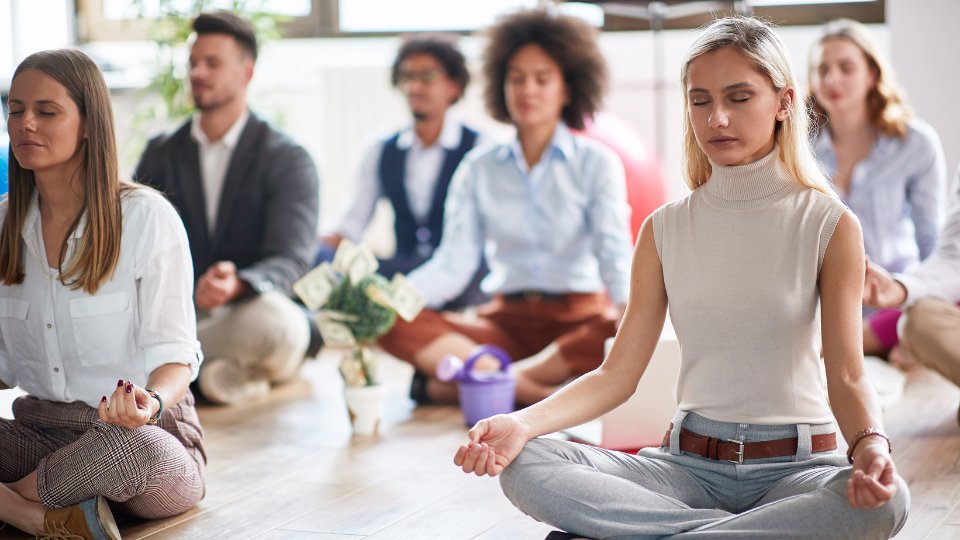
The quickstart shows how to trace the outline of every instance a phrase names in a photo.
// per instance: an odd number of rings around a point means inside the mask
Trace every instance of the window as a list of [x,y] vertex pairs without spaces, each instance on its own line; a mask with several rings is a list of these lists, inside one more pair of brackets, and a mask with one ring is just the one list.
[[[143,40],[148,38],[150,26],[162,6],[189,15],[198,2],[208,9],[230,8],[238,3],[252,10],[262,8],[287,19],[279,26],[285,38],[363,35],[388,35],[419,30],[469,32],[489,25],[500,13],[540,5],[540,0],[272,0],[268,2],[255,0],[125,0],[77,0],[79,41]],[[695,28],[708,22],[718,15],[733,14],[735,4],[752,6],[755,14],[781,25],[817,25],[837,17],[848,17],[867,23],[884,23],[884,0],[766,0],[716,1],[662,0],[656,4],[667,7],[663,28]],[[596,4],[607,8],[603,30],[651,30],[648,6],[651,2],[634,0],[572,0],[581,4]],[[631,12],[648,14],[641,17],[625,15]]]

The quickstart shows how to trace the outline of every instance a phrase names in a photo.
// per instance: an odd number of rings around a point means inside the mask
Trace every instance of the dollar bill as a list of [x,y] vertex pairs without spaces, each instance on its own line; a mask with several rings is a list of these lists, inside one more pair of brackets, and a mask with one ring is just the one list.
[[367,284],[365,291],[368,298],[377,303],[391,310],[396,311],[395,303],[392,297],[392,293],[388,283],[386,284],[379,280]]
[[364,278],[376,272],[379,266],[378,262],[370,250],[363,246],[356,246],[351,258],[347,262],[347,274],[352,283],[357,284]]
[[318,314],[318,318],[329,320],[336,322],[354,322],[358,320],[358,316],[339,311],[331,310],[324,310]]
[[345,325],[325,317],[318,317],[317,321],[317,325],[325,344],[329,346],[354,346],[357,342],[350,329]]
[[358,246],[351,241],[344,238],[339,244],[332,263],[332,269],[340,273],[345,275],[348,273],[349,263],[354,257]]
[[400,317],[409,322],[415,319],[425,306],[425,300],[416,289],[402,274],[395,274],[390,283],[390,296],[393,308]]
[[293,290],[310,310],[314,311],[318,310],[325,304],[334,288],[335,282],[332,277],[330,265],[327,262],[310,271],[293,285]]
[[366,386],[368,382],[363,366],[359,358],[357,358],[354,351],[344,351],[339,366],[339,370],[344,380],[345,385],[350,386]]

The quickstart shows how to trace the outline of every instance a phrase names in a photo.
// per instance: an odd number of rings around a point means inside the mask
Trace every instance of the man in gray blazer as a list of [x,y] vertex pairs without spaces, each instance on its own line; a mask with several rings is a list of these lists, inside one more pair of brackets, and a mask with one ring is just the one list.
[[245,95],[254,71],[257,49],[255,34],[247,22],[229,12],[200,14],[192,25],[197,36],[190,49],[190,82],[197,113],[175,132],[151,139],[136,170],[137,180],[162,190],[179,211],[189,236],[196,280],[195,300],[199,312],[198,333],[206,358],[197,381],[202,396],[216,403],[233,403],[267,393],[271,384],[293,377],[304,359],[310,339],[310,324],[304,312],[290,298],[292,284],[305,272],[310,262],[318,218],[319,181],[313,162],[304,149],[249,111]]

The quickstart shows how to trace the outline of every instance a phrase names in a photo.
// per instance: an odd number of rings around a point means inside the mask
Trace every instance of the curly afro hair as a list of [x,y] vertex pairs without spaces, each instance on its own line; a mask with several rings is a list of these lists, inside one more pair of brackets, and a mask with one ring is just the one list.
[[564,123],[575,129],[584,129],[584,118],[591,117],[600,107],[607,83],[608,75],[607,65],[597,45],[594,29],[579,19],[559,14],[555,10],[540,8],[521,12],[504,17],[488,30],[488,44],[483,56],[483,72],[485,80],[484,99],[488,111],[495,119],[505,122],[510,122],[504,91],[504,87],[508,62],[519,49],[530,44],[537,45],[559,65],[569,96],[569,102],[562,112]]

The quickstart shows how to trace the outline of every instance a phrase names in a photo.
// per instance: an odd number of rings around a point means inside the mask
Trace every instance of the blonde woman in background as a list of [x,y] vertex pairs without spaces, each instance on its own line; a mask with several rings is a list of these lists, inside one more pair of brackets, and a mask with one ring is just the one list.
[[[876,400],[864,376],[860,338],[864,259],[859,224],[830,188],[809,148],[803,93],[792,72],[785,48],[770,26],[752,18],[725,18],[710,25],[693,44],[680,73],[685,102],[684,152],[690,196],[659,208],[643,225],[634,256],[628,306],[611,351],[602,365],[543,401],[521,411],[479,421],[453,459],[465,472],[501,476],[501,485],[508,498],[527,515],[575,534],[597,538],[656,538],[676,535],[685,538],[886,538],[900,529],[906,518],[910,494],[895,469]],[[634,455],[537,437],[586,422],[616,407],[633,393],[658,341],[668,307],[682,350],[677,412],[660,448],[647,448]],[[847,456],[836,453],[835,419],[850,449]],[[829,406],[820,386],[821,342],[829,392]]]
[[[852,20],[841,19],[826,24],[811,51],[809,71],[811,94],[809,98],[814,121],[818,128],[813,144],[816,153],[835,187],[860,221],[863,229],[865,250],[871,262],[890,272],[898,273],[908,269],[931,255],[937,240],[943,215],[942,201],[946,185],[946,170],[941,142],[933,128],[913,116],[891,68],[878,50],[865,26]],[[870,314],[864,329],[865,353],[885,356],[897,345],[896,326],[899,310],[886,310]],[[907,360],[894,349],[890,359],[903,365]]]

